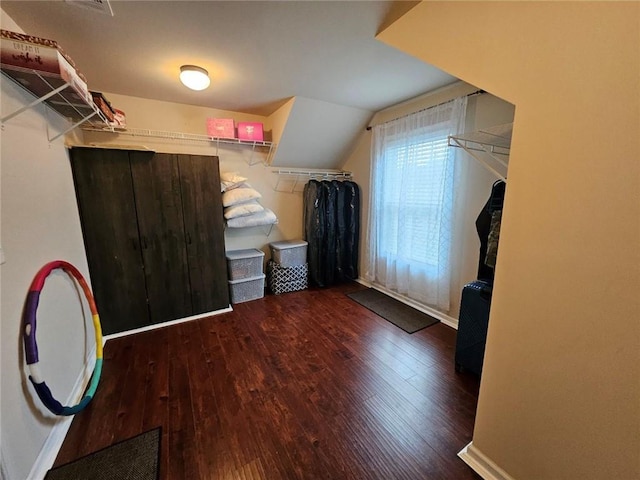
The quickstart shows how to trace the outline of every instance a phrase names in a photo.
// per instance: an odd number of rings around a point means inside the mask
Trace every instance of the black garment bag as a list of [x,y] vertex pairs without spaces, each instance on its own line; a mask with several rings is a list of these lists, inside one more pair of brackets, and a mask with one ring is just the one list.
[[349,280],[355,280],[358,276],[359,218],[359,187],[352,181],[322,181],[310,180],[304,190],[304,220],[305,238],[308,243],[309,278],[314,285],[322,287]]

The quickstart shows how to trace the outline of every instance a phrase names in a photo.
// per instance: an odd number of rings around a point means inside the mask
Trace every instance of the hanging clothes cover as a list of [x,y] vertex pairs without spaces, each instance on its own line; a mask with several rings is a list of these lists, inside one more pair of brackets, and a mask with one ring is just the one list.
[[358,277],[359,247],[360,217],[360,194],[358,185],[354,182],[350,181],[344,181],[343,186],[346,190],[345,198],[347,199],[344,210],[345,218],[345,238],[346,236],[343,266],[346,278],[355,281]]
[[321,183],[315,180],[311,180],[305,185],[303,193],[304,208],[303,212],[304,218],[304,237],[308,244],[307,256],[309,265],[309,276],[311,283],[320,286],[324,286],[321,273],[323,266],[321,249],[325,226],[324,215],[325,217],[323,191],[321,187]]
[[310,180],[304,188],[304,218],[305,238],[308,243],[309,278],[312,284],[323,287],[350,280],[355,280],[358,276],[359,212],[359,189],[356,183],[349,181],[322,181]]
[[325,212],[325,224],[322,251],[324,260],[323,277],[323,285],[328,286],[335,284],[335,274],[337,263],[337,245],[339,232],[337,230],[338,205],[337,201],[338,197],[336,190],[331,181],[323,181],[322,184],[325,200],[324,204]]

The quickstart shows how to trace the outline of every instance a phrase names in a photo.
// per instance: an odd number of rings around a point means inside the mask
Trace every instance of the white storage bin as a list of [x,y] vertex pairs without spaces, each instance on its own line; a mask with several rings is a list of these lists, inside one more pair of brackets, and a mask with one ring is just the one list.
[[304,265],[307,261],[307,242],[303,240],[289,240],[270,243],[270,246],[272,259],[282,267],[290,267]]
[[265,274],[261,274],[260,276],[238,280],[230,280],[229,283],[231,303],[235,304],[253,300],[263,298],[264,294],[264,284]]
[[263,264],[264,252],[257,249],[246,249],[242,250],[226,251],[229,279],[232,280],[238,280],[256,277],[263,274]]

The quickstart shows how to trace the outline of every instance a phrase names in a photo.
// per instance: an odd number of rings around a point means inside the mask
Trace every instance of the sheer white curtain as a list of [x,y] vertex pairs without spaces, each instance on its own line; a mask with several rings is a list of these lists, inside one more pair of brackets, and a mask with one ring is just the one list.
[[446,313],[450,307],[450,287],[452,260],[452,232],[454,228],[454,192],[457,186],[457,175],[454,161],[457,149],[448,147],[448,136],[463,132],[467,98],[461,98],[373,127],[372,163],[369,225],[364,277],[369,281]]

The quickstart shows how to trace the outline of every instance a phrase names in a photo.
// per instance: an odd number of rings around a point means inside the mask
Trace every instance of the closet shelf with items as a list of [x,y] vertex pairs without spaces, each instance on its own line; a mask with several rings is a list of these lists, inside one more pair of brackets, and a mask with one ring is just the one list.
[[273,211],[261,205],[258,200],[263,197],[259,192],[254,189],[247,182],[247,178],[239,175],[234,172],[222,172],[220,175],[221,180],[222,202],[224,209],[224,216],[226,228],[233,229],[256,227],[262,227],[266,228],[265,234],[269,236],[274,225],[278,223],[277,217]]
[[303,191],[299,186],[303,188],[305,184],[308,180],[350,180],[352,177],[352,173],[348,171],[336,170],[311,170],[289,169],[278,169],[273,171],[273,173],[279,175],[274,189],[276,191],[290,193]]
[[0,29],[0,47],[2,52],[0,68],[5,76],[34,96],[34,100],[1,118],[2,124],[22,113],[43,103],[51,109],[69,120],[72,124],[65,131],[52,136],[48,133],[48,140],[52,142],[80,125],[88,123],[99,124],[107,124],[108,120],[95,103],[82,75],[76,68],[71,58],[64,53],[56,41]]
[[218,150],[221,145],[237,145],[243,147],[250,147],[252,151],[247,163],[252,166],[260,162],[259,160],[255,160],[255,153],[260,152],[265,153],[266,157],[263,161],[264,164],[269,164],[275,149],[276,144],[268,141],[250,140],[246,140],[230,138],[219,138],[207,135],[168,131],[134,128],[122,128],[107,126],[96,126],[89,125],[81,127],[84,131],[110,133],[120,135],[127,135],[136,137],[157,138],[180,141],[195,142],[203,142],[215,145],[216,149],[215,155],[218,155]]
[[453,147],[461,148],[479,162],[486,168],[502,180],[506,182],[506,176],[513,127],[513,123],[499,125],[460,135],[452,135],[448,137],[448,146]]

